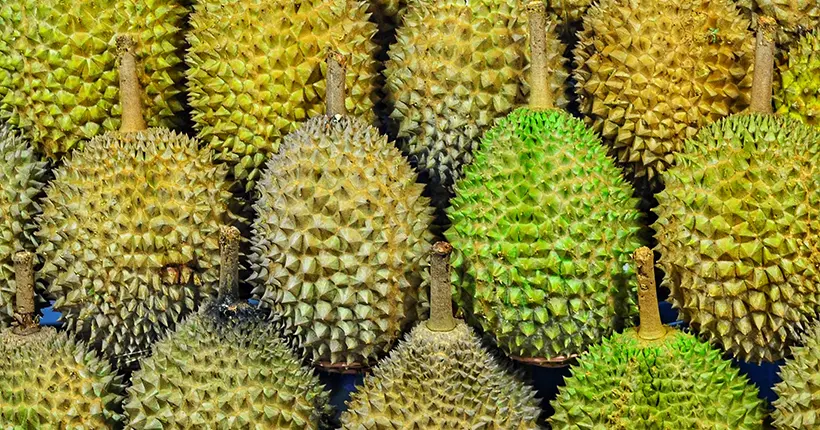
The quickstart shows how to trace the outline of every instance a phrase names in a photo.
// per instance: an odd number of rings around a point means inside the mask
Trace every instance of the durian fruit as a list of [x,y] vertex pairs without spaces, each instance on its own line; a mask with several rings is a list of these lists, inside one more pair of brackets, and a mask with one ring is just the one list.
[[117,411],[122,398],[123,389],[120,376],[114,372],[109,364],[87,349],[84,343],[76,341],[63,331],[59,333],[51,327],[39,328],[35,317],[34,294],[34,255],[28,252],[21,252],[14,255],[17,289],[17,306],[18,326],[0,331],[0,424],[2,428],[27,430],[50,429],[96,430],[110,428],[123,419]]
[[46,177],[46,163],[40,160],[38,155],[21,135],[6,125],[0,125],[0,328],[8,326],[12,322],[13,312],[13,298],[16,290],[12,264],[12,256],[15,251],[35,248],[34,235],[36,227],[34,216],[41,210],[37,200],[43,188]]
[[782,380],[772,388],[779,398],[772,403],[775,408],[772,414],[774,427],[779,430],[808,430],[817,428],[820,423],[820,405],[817,400],[820,396],[820,381],[818,377],[820,373],[820,322],[814,322],[801,337],[801,346],[791,347],[792,358],[787,359],[784,365],[780,367],[779,375]]
[[778,36],[781,41],[786,42],[790,42],[793,36],[807,30],[813,30],[817,28],[820,23],[820,1],[816,0],[754,0],[756,13],[776,19],[778,24]]
[[628,179],[634,181],[643,195],[656,192],[663,185],[661,176],[674,162],[674,154],[683,150],[683,141],[694,136],[700,127],[733,113],[739,112],[748,106],[753,64],[753,44],[747,15],[741,13],[731,0],[600,0],[585,16],[578,46],[574,50],[576,66],[574,73],[581,111],[587,124],[600,134],[617,160],[624,168]]
[[328,51],[337,51],[351,57],[346,83],[350,90],[344,103],[351,112],[372,122],[374,118],[372,110],[377,94],[376,44],[371,40],[377,30],[376,25],[368,21],[368,3],[360,0],[205,0],[196,2],[191,20],[192,28],[187,37],[191,46],[186,57],[189,99],[198,136],[215,152],[217,161],[228,163],[235,178],[250,192],[260,178],[263,163],[277,151],[284,136],[294,131],[307,119],[324,113],[323,95],[325,90],[327,71],[324,60]]
[[594,3],[594,0],[546,0],[550,12],[554,14],[566,22],[576,22],[581,20],[589,7]]
[[[448,213],[453,226],[444,234],[461,254],[453,261],[461,277],[457,284],[456,300],[470,320],[476,320],[504,351],[515,358],[542,363],[564,360],[583,351],[623,325],[636,313],[630,253],[639,247],[640,216],[632,188],[625,182],[597,136],[579,120],[553,106],[548,86],[540,83],[549,70],[545,50],[545,36],[533,33],[533,89],[529,108],[518,109],[502,120],[483,138],[472,165],[466,167]],[[544,4],[531,5],[531,27],[535,32],[544,19]]]
[[206,306],[153,346],[153,355],[142,360],[140,370],[134,373],[125,410],[128,417],[126,429],[200,429],[205,428],[260,429],[318,429],[324,413],[328,412],[328,395],[311,369],[302,366],[279,334],[280,326],[265,319],[261,312],[238,300],[239,232],[235,227],[223,227],[219,239],[221,255],[219,295],[216,301]]
[[343,430],[402,429],[538,429],[537,421],[541,411],[533,389],[485,350],[473,330],[462,321],[453,319],[450,278],[447,261],[452,248],[448,243],[440,242],[433,246],[432,259],[431,316],[429,320],[416,326],[390,355],[379,364],[352,395],[341,418]]
[[136,42],[135,54],[140,64],[138,76],[144,90],[140,95],[151,127],[167,127],[179,124],[184,101],[181,92],[183,75],[181,50],[183,46],[182,28],[188,12],[179,0],[4,0],[1,35],[13,37],[6,40],[16,55],[7,61],[0,61],[0,67],[6,67],[12,79],[0,79],[6,91],[0,104],[12,110],[11,123],[23,129],[36,147],[51,158],[57,158],[75,148],[81,147],[86,140],[103,133],[117,130],[120,126],[119,116],[122,109],[119,99],[118,75],[116,67],[117,54],[112,39],[118,34],[129,34]]
[[11,114],[11,107],[4,102],[9,89],[12,85],[14,81],[20,79],[19,74],[22,68],[22,60],[19,54],[11,47],[20,36],[19,29],[19,24],[21,16],[19,12],[20,2],[15,0],[8,0],[0,3],[0,121],[8,118]]
[[413,170],[397,149],[373,127],[363,121],[344,114],[344,60],[333,54],[330,58],[327,99],[327,114],[313,118],[285,138],[279,152],[272,157],[258,186],[259,199],[254,207],[258,216],[253,224],[251,280],[256,286],[253,292],[263,307],[283,316],[288,326],[301,341],[312,361],[328,368],[349,369],[368,365],[389,349],[403,330],[423,312],[424,299],[419,291],[420,277],[430,245],[431,209]]
[[758,390],[715,349],[691,335],[662,325],[659,314],[652,251],[644,246],[634,253],[639,282],[640,326],[615,335],[590,348],[589,352],[581,356],[551,405],[556,411],[549,421],[553,429],[624,429],[763,430],[764,404],[757,396]]
[[779,66],[779,84],[775,94],[775,106],[777,114],[798,119],[807,124],[820,127],[820,29],[802,36],[789,50],[785,60]]
[[198,141],[162,128],[146,129],[141,112],[133,39],[123,36],[116,38],[122,52],[120,72],[124,108],[121,131],[107,133],[88,142],[83,150],[71,152],[55,172],[55,179],[48,185],[37,232],[38,251],[44,258],[43,274],[49,285],[48,292],[56,298],[54,306],[70,331],[87,339],[120,366],[135,362],[158,336],[170,329],[186,314],[195,310],[202,299],[215,292],[213,269],[219,265],[218,244],[214,232],[231,217],[226,207],[231,193],[227,190],[225,167],[213,165],[211,151],[199,148]]
[[817,243],[820,226],[816,221],[820,216],[820,131],[791,118],[771,115],[774,38],[773,20],[764,18],[759,32],[755,78],[751,112],[732,116],[704,128],[684,145],[683,151],[676,156],[678,166],[670,170],[666,177],[666,189],[658,195],[657,220],[654,226],[666,285],[671,291],[669,300],[699,332],[740,359],[755,362],[780,360],[805,323],[820,310],[820,254]]
[[[525,103],[529,88],[525,78],[528,68],[529,53],[526,47],[526,16],[520,0],[442,0],[434,1],[424,0],[411,3],[405,12],[401,26],[397,32],[397,42],[391,46],[385,72],[388,103],[393,105],[391,117],[395,124],[399,145],[430,183],[436,206],[443,207],[447,202],[437,196],[452,193],[452,186],[459,177],[463,166],[471,163],[479,139],[493,124],[494,120],[508,114],[516,107]],[[560,108],[566,106],[565,85],[568,74],[565,70],[564,47],[555,33],[555,23],[547,24],[548,62],[551,73],[543,77],[557,96],[556,103]]]

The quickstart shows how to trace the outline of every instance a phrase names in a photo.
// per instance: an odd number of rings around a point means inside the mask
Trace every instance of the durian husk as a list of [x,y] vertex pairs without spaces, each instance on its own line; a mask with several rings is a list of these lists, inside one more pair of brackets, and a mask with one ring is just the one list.
[[14,310],[13,305],[16,292],[16,280],[14,276],[12,257],[15,252],[34,249],[36,245],[34,234],[36,229],[35,216],[41,212],[40,201],[47,176],[47,163],[40,160],[39,155],[21,135],[6,125],[0,125],[0,328],[9,326],[13,322]]
[[551,404],[555,411],[549,422],[553,429],[596,428],[642,430],[658,429],[737,430],[763,430],[764,404],[757,396],[758,392],[755,386],[726,360],[721,357],[721,352],[689,334],[666,328],[671,331],[660,341],[643,340],[635,329],[631,329],[622,334],[616,334],[591,348],[587,354],[582,355]]
[[799,38],[790,48],[784,58],[779,64],[779,79],[775,94],[774,101],[777,114],[791,117],[813,126],[820,126],[820,29]]
[[140,370],[134,373],[125,406],[127,429],[179,428],[184,429],[207,428],[300,429],[317,430],[330,411],[329,396],[312,369],[304,366],[281,337],[281,327],[278,323],[265,321],[262,314],[238,304],[209,307],[188,319],[154,345],[152,355],[141,362]]
[[111,41],[117,34],[129,34],[137,41],[136,56],[140,66],[138,73],[143,92],[141,96],[150,127],[171,127],[181,124],[184,97],[181,91],[183,76],[182,50],[184,43],[182,32],[188,9],[177,0],[81,0],[75,1],[53,0],[7,0],[0,8],[0,35],[13,37],[0,43],[0,54],[11,50],[11,54],[0,62],[0,92],[0,107],[9,112],[11,124],[23,129],[34,146],[50,158],[57,158],[74,149],[81,148],[88,139],[119,128],[122,107],[119,98],[116,48]]
[[282,139],[308,119],[324,113],[324,98],[327,70],[324,56],[333,50],[351,58],[346,77],[347,88],[346,107],[354,116],[374,122],[373,106],[377,98],[377,65],[375,57],[378,47],[372,40],[377,30],[376,25],[368,20],[368,3],[358,0],[208,0],[197,2],[187,37],[191,46],[186,56],[189,100],[198,137],[216,153],[215,159],[229,166],[232,179],[238,180],[245,192],[251,192],[261,176],[263,165],[269,157],[278,152]]
[[150,129],[131,133],[111,132],[91,140],[82,151],[72,152],[55,172],[55,179],[48,185],[36,236],[39,242],[38,253],[44,261],[41,276],[49,283],[48,291],[56,300],[54,305],[69,331],[86,339],[120,367],[128,366],[150,351],[150,344],[196,308],[204,298],[215,294],[219,261],[217,234],[221,225],[233,221],[227,205],[231,195],[227,188],[225,167],[212,165],[212,153],[207,149],[200,149],[198,141],[165,129]]
[[744,110],[749,105],[754,59],[754,37],[748,29],[750,24],[747,14],[741,13],[731,0],[600,0],[585,16],[578,46],[574,49],[576,68],[574,73],[581,111],[587,124],[600,133],[616,159],[624,167],[628,180],[634,180],[639,189],[654,193],[662,187],[662,174],[674,163],[674,154],[682,150],[684,140],[693,137],[701,127],[728,115]]
[[800,345],[791,348],[792,355],[780,369],[779,376],[782,381],[773,386],[773,390],[779,397],[773,402],[774,410],[772,414],[774,428],[778,430],[807,430],[816,428],[820,423],[820,406],[817,401],[820,396],[820,382],[817,377],[820,373],[820,323],[814,321],[802,335]]
[[537,421],[541,412],[535,391],[506,365],[500,363],[482,347],[475,332],[460,320],[452,331],[431,331],[424,323],[420,324],[407,335],[404,341],[365,378],[364,384],[353,393],[341,418],[343,430],[356,430],[391,428],[448,429],[489,428],[526,430],[539,428]]
[[761,15],[771,17],[777,20],[778,26],[778,39],[783,43],[790,43],[794,40],[795,36],[799,37],[802,32],[816,30],[820,24],[820,3],[816,0],[753,0],[755,4],[755,12]]
[[254,207],[258,216],[253,224],[251,264],[255,298],[275,315],[281,315],[307,352],[310,361],[335,370],[372,365],[395,344],[402,332],[427,311],[426,292],[420,287],[432,236],[429,230],[432,218],[428,198],[422,196],[423,185],[417,183],[416,173],[397,149],[373,127],[358,119],[338,115],[331,117],[322,115],[311,119],[285,138],[279,152],[271,157],[257,189],[260,197]]
[[[527,102],[529,66],[527,15],[520,0],[441,0],[437,1],[417,1],[409,4],[397,34],[397,42],[391,46],[385,72],[387,98],[393,109],[390,115],[399,145],[430,184],[433,196],[444,195],[433,202],[439,207],[447,206],[446,196],[452,193],[452,185],[460,177],[462,167],[471,163],[480,138],[496,121]],[[548,29],[549,83],[559,108],[567,105],[566,82],[568,75],[563,45],[555,34],[556,22],[551,22]]]
[[65,332],[58,333],[53,328],[43,327],[37,333],[20,336],[8,329],[0,332],[0,421],[4,428],[23,429],[61,429],[94,430],[111,428],[123,419],[118,412],[123,393],[122,378],[114,372],[108,362],[87,349],[84,343],[75,341]]
[[606,152],[598,137],[579,120],[562,111],[520,108],[501,120],[483,139],[473,163],[465,168],[463,178],[455,185],[456,195],[448,212],[452,227],[444,234],[457,250],[454,256],[455,300],[469,322],[478,324],[506,354],[521,360],[536,359],[540,363],[566,360],[628,325],[636,314],[634,269],[631,264],[631,253],[640,246],[640,214],[632,190]]
[[820,185],[817,167],[820,162],[820,131],[791,118],[757,114],[740,114],[705,127],[696,137],[687,141],[676,158],[678,166],[666,173],[666,190],[658,194],[657,220],[653,226],[659,243],[660,264],[666,274],[663,282],[670,290],[669,299],[685,318],[704,335],[740,359],[754,362],[779,360],[797,338],[798,332],[820,309],[820,280],[816,269],[820,263],[817,240],[820,228],[815,221],[819,216]]

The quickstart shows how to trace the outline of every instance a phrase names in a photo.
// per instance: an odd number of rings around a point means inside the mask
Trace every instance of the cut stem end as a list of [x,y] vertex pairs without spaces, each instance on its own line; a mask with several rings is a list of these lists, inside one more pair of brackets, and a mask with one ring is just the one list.
[[142,131],[148,129],[142,113],[141,92],[137,70],[137,64],[135,51],[136,47],[136,43],[132,37],[127,35],[121,35],[116,38],[117,49],[119,57],[119,74],[120,98],[122,113],[120,132],[125,133]]
[[236,227],[230,226],[223,226],[220,230],[219,246],[220,248],[220,278],[218,290],[218,300],[221,302],[225,300],[233,302],[238,301],[239,267],[239,245],[241,236],[240,232]]
[[453,249],[451,244],[444,242],[438,242],[433,245],[431,255],[431,283],[430,306],[430,318],[426,323],[427,328],[432,331],[439,332],[445,332],[453,330],[456,326],[456,321],[453,315],[452,296],[449,266],[449,261],[450,255]]
[[30,252],[18,252],[13,257],[16,285],[16,307],[15,314],[18,324],[14,329],[14,333],[20,335],[32,334],[40,330],[35,317],[34,286],[34,254]]
[[654,340],[659,339],[665,336],[667,332],[661,323],[657,295],[654,268],[654,256],[651,250],[647,247],[642,247],[635,251],[634,256],[638,281],[638,292],[640,316],[640,325],[638,329],[638,336],[645,340]]
[[346,61],[344,56],[338,52],[331,52],[327,60],[328,71],[326,82],[326,115],[332,117],[338,115],[346,115],[345,100],[345,83]]
[[534,110],[546,110],[554,108],[554,104],[553,95],[549,86],[549,68],[547,58],[546,27],[547,27],[546,10],[546,6],[542,0],[532,1],[527,6],[529,21],[530,47],[531,52],[530,85],[530,108]]
[[775,40],[777,26],[776,22],[773,18],[762,16],[759,20],[758,32],[756,37],[755,62],[750,109],[751,112],[764,114],[773,114],[773,109],[772,103],[773,93],[774,58],[776,45]]

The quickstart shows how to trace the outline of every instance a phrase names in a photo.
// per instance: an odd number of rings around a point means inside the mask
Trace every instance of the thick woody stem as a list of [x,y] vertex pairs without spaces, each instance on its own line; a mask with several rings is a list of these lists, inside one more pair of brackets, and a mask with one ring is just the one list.
[[648,340],[658,339],[664,336],[666,332],[661,322],[657,297],[654,268],[654,257],[652,251],[647,247],[642,247],[634,252],[639,288],[638,287],[640,318],[640,325],[638,331],[638,336],[643,339]]
[[773,114],[772,99],[772,92],[774,68],[776,21],[772,18],[763,16],[759,18],[759,23],[756,41],[755,56],[755,61],[750,110],[756,113],[769,114]]
[[219,246],[220,248],[220,278],[218,290],[218,299],[221,301],[225,299],[235,301],[238,299],[239,267],[239,252],[240,232],[236,227],[230,226],[223,226],[220,230]]
[[547,59],[546,28],[546,6],[542,0],[532,1],[527,6],[529,21],[530,47],[531,52],[530,85],[530,108],[534,110],[544,110],[554,108],[554,102],[550,87],[548,78],[549,70]]
[[136,44],[132,37],[125,35],[121,35],[116,38],[117,49],[120,61],[119,68],[120,101],[122,109],[121,125],[120,131],[124,133],[141,131],[147,129],[147,126],[142,113],[141,94],[137,71],[137,64],[135,52]]
[[346,62],[344,57],[341,53],[335,52],[331,52],[328,58],[328,70],[326,82],[326,115],[332,117],[338,115],[345,115],[346,111],[345,104],[345,74]]
[[18,252],[13,256],[13,260],[16,280],[16,309],[15,311],[19,324],[16,330],[18,334],[29,333],[36,331],[38,327],[35,317],[34,288],[34,254],[29,252]]
[[449,267],[449,258],[453,248],[448,242],[437,242],[432,246],[431,269],[431,286],[430,309],[430,318],[426,323],[428,330],[439,332],[444,332],[453,330],[456,325],[453,314],[451,285]]

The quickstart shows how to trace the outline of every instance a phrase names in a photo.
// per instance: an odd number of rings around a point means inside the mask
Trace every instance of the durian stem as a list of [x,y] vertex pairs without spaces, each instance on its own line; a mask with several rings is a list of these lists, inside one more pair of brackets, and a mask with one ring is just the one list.
[[19,324],[15,331],[19,334],[28,334],[37,331],[39,327],[35,319],[34,286],[34,254],[29,252],[18,252],[13,257],[16,285],[16,308],[15,313],[18,320]]
[[773,94],[772,88],[773,83],[776,22],[773,18],[762,16],[759,20],[758,32],[756,38],[755,61],[750,110],[755,113],[768,114],[773,114],[772,100]]
[[550,87],[548,78],[549,70],[547,58],[546,29],[547,25],[546,16],[546,6],[542,0],[539,0],[528,3],[527,8],[529,19],[529,27],[531,58],[530,79],[530,108],[534,110],[545,110],[554,108],[554,102]]
[[141,96],[141,91],[137,71],[137,65],[136,56],[134,52],[136,45],[134,39],[126,35],[119,35],[116,40],[117,48],[120,62],[119,69],[120,100],[122,111],[121,124],[120,131],[124,133],[141,131],[147,129],[147,126],[142,113]]
[[329,56],[327,62],[328,69],[326,83],[326,115],[332,117],[338,115],[345,115],[346,111],[345,104],[345,74],[346,62],[344,57],[341,53],[333,52]]
[[437,332],[444,332],[453,330],[456,326],[453,314],[451,285],[449,267],[449,258],[453,248],[448,242],[437,242],[432,246],[431,265],[431,278],[430,317],[426,324],[429,330]]
[[218,299],[234,301],[238,300],[239,268],[239,244],[241,235],[239,230],[235,227],[231,226],[223,226],[220,230],[219,246],[220,248],[220,278],[218,290]]
[[638,331],[639,337],[646,340],[654,340],[663,337],[666,333],[666,331],[661,323],[656,287],[654,268],[654,257],[652,251],[647,247],[642,247],[634,252],[634,259],[636,263],[636,268],[639,287],[638,289],[640,318],[640,325]]

